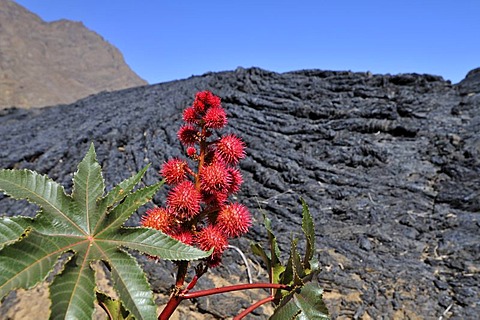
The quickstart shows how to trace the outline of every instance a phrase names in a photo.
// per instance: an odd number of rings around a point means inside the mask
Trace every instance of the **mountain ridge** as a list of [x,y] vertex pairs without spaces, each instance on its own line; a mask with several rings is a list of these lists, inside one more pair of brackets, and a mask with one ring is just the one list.
[[83,23],[64,19],[51,22],[44,22],[40,17],[14,2],[10,0],[0,0],[0,109],[13,106],[25,108],[71,103],[79,99],[98,92],[117,90],[137,86],[146,85],[147,82],[134,73],[127,65],[120,51],[99,35],[85,27]]

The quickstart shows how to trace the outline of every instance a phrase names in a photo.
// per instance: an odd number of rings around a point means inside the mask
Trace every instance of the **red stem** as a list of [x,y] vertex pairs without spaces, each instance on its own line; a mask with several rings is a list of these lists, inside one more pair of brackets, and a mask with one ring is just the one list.
[[200,136],[201,136],[199,143],[200,147],[200,150],[198,168],[197,173],[195,177],[195,185],[196,189],[200,192],[201,191],[200,178],[201,171],[204,164],[206,152],[207,152],[207,145],[205,135],[207,131],[204,127],[202,127]]
[[254,283],[252,284],[242,284],[229,286],[218,288],[207,289],[189,293],[180,293],[179,297],[183,299],[191,299],[216,294],[244,290],[252,289],[269,288],[289,290],[292,288],[283,284],[261,283]]
[[193,288],[196,284],[198,280],[198,276],[196,274],[183,292],[187,292]]
[[171,296],[171,297],[167,304],[158,317],[158,320],[168,320],[183,299],[178,296]]
[[186,275],[188,270],[188,261],[180,261],[178,264],[178,268],[175,287],[169,300],[167,304],[158,317],[158,320],[168,320],[173,313],[176,309],[183,299],[178,294],[181,290],[184,284]]
[[270,296],[268,297],[263,299],[253,304],[247,308],[235,317],[234,316],[233,320],[240,320],[244,318],[247,315],[260,306],[264,304],[272,301],[276,299],[275,298],[274,296]]
[[[182,300],[186,299],[190,299],[202,297],[217,294],[235,291],[254,289],[268,288],[273,289],[278,289],[289,290],[292,288],[283,284],[261,283],[255,283],[251,284],[242,284],[210,289],[202,290],[190,293],[187,292],[189,288],[185,289],[177,295],[172,295],[170,299],[158,318],[158,320],[168,320],[173,313],[181,302]],[[275,298],[271,295],[270,297],[263,299],[249,307],[238,316],[242,315],[242,318],[249,313],[259,306],[273,300]],[[195,278],[191,281],[196,283]],[[188,287],[194,287],[189,285]]]

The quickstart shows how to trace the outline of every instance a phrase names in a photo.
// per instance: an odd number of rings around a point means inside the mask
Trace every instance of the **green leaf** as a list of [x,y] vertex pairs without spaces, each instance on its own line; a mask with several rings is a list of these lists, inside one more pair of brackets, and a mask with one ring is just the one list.
[[148,165],[135,175],[123,181],[115,187],[104,197],[98,200],[98,209],[100,218],[94,231],[94,233],[98,233],[98,228],[102,225],[103,219],[105,219],[113,206],[117,203],[123,200],[133,189],[140,181],[144,175],[149,166]]
[[[118,251],[108,253],[109,260],[108,261],[110,268],[114,286],[120,298],[123,302],[126,309],[137,319],[156,319],[156,306],[153,299],[149,285],[145,276],[135,259],[128,254],[117,250]],[[141,315],[149,315],[149,317],[143,316]]]
[[185,244],[164,234],[160,231],[148,228],[124,228],[120,233],[108,235],[108,237],[100,237],[97,239],[97,243],[101,248],[101,250],[105,250],[109,247],[125,247],[133,249],[152,256],[158,256],[168,260],[194,260],[207,257],[212,253],[212,250],[206,252]]
[[260,244],[251,242],[250,246],[253,253],[261,258],[264,262],[266,266],[267,270],[271,270],[271,260],[268,256],[264,249]]
[[263,213],[264,219],[264,224],[267,231],[268,238],[270,247],[271,256],[271,260],[272,268],[280,263],[279,255],[280,257],[280,252],[276,238],[272,230],[271,224],[271,220],[267,217],[265,213]]
[[101,172],[101,168],[96,159],[93,143],[92,143],[87,154],[78,166],[78,170],[75,174],[73,180],[73,187],[72,198],[77,203],[79,208],[84,214],[80,216],[85,220],[80,225],[86,233],[91,233],[95,226],[99,216],[97,212],[97,200],[104,195],[103,194],[105,188]]
[[117,230],[131,215],[134,212],[140,207],[149,201],[150,201],[153,196],[159,189],[163,184],[163,182],[159,182],[159,183],[146,187],[128,195],[123,202],[113,209],[106,219],[103,219],[102,224],[98,229],[99,229],[97,234],[100,235],[111,230]]
[[27,228],[32,224],[33,219],[26,217],[17,216],[15,217],[4,217],[0,218],[0,251],[4,246],[19,240],[22,236]]
[[309,210],[308,206],[304,200],[305,199],[301,199],[302,205],[302,229],[305,235],[307,241],[306,246],[305,255],[303,263],[308,268],[310,268],[310,262],[314,256],[315,248],[315,230],[312,217]]
[[[306,274],[299,255],[297,250],[297,246],[298,240],[294,238],[291,243],[290,255],[286,265],[282,272],[279,276],[279,283],[296,287],[301,286],[304,284],[303,278]],[[278,290],[275,295],[275,301],[278,303],[284,295],[284,292]]]
[[294,293],[294,300],[295,304],[302,312],[298,318],[303,320],[304,319],[329,319],[328,315],[328,311],[323,301],[323,289],[317,285],[313,283],[309,283],[302,287],[299,293]]
[[83,218],[77,215],[70,215],[72,198],[66,195],[62,186],[45,176],[29,170],[8,170],[4,169],[0,171],[0,191],[4,191],[4,193],[16,199],[25,199],[40,206],[42,210],[43,215],[48,215],[49,219],[53,222],[59,223],[72,234],[83,236],[85,232],[81,226]]
[[293,284],[294,276],[294,270],[292,252],[292,248],[295,248],[297,241],[296,239],[292,239],[291,249],[289,258],[285,267],[284,271],[281,275],[279,283],[289,285]]
[[78,255],[72,258],[66,265],[62,273],[56,277],[50,287],[50,293],[52,302],[51,313],[51,318],[56,319],[91,319],[94,311],[95,289],[95,282],[94,273],[89,264],[87,257],[81,257]]
[[290,259],[292,263],[293,273],[294,277],[293,282],[294,285],[298,285],[303,284],[302,278],[306,276],[307,274],[305,270],[305,268],[301,260],[300,254],[298,253],[297,248],[297,242],[295,238],[292,242],[290,257]]
[[276,308],[274,314],[268,319],[273,320],[285,320],[296,319],[297,315],[301,314],[301,310],[293,303],[291,303],[291,299],[293,298],[294,292],[291,292],[285,296],[284,300],[288,302]]
[[119,300],[113,299],[102,293],[97,292],[97,299],[99,302],[100,306],[104,309],[107,314],[109,319],[114,320],[133,320],[133,316],[127,311]]
[[[280,253],[275,237],[272,230],[270,220],[265,217],[265,227],[268,233],[269,242],[271,249],[271,257],[269,257],[265,251],[259,244],[251,244],[252,251],[263,258],[266,263],[271,275],[270,281],[273,283],[277,282],[293,288],[286,291],[278,290],[273,292],[274,298],[272,302],[276,306],[275,313],[269,318],[274,320],[295,319],[328,319],[328,311],[323,301],[322,297],[323,289],[316,283],[312,283],[319,271],[319,265],[318,261],[315,257],[315,236],[313,220],[307,205],[303,199],[301,199],[303,208],[302,227],[303,232],[306,238],[306,253],[303,260],[298,251],[298,239],[292,237],[289,257],[285,266],[283,266],[279,259]],[[271,261],[276,259],[276,264]]]
[[205,252],[177,241],[156,230],[145,228],[127,228],[122,225],[139,207],[149,201],[161,186],[163,182],[132,192],[147,169],[124,181],[103,197],[104,185],[100,167],[92,144],[74,176],[74,190],[71,196],[65,194],[63,187],[43,175],[27,170],[0,170],[0,190],[17,199],[26,199],[40,206],[41,210],[33,221],[21,218],[0,218],[0,245],[4,246],[0,254],[0,299],[13,290],[20,288],[30,288],[46,278],[62,254],[70,252],[69,260],[55,277],[50,289],[52,302],[51,318],[87,319],[91,317],[96,296],[94,271],[91,266],[95,261],[101,260],[109,266],[119,295],[127,308],[137,320],[148,319],[156,319],[156,309],[153,303],[153,296],[142,270],[132,257],[124,249],[132,249],[165,259],[180,260],[192,260],[208,257],[212,252]]
[[44,280],[55,264],[62,253],[66,251],[73,245],[77,243],[78,239],[73,238],[61,237],[57,239],[37,232],[34,230],[28,229],[25,236],[22,241],[16,242],[11,245],[4,247],[0,253],[0,271],[0,297],[4,296],[9,292],[17,288],[30,288]]
[[308,320],[315,319],[321,319],[328,320],[329,318],[327,309],[323,301],[323,289],[313,283],[308,283],[303,286],[293,291],[283,299],[279,306],[275,310],[274,314],[269,318],[273,320],[288,319]]

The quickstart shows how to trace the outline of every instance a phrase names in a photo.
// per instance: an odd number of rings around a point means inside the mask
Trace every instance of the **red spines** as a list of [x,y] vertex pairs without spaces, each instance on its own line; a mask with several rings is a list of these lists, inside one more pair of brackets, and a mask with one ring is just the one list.
[[190,107],[190,108],[185,109],[183,113],[183,120],[187,123],[191,124],[195,124],[199,121],[197,112],[194,107]]
[[164,208],[155,207],[146,211],[145,215],[141,218],[141,222],[140,222],[143,227],[147,227],[159,230],[165,233],[169,233],[175,226],[175,221],[173,216],[171,212]]
[[228,164],[233,165],[237,165],[240,159],[242,159],[245,157],[244,144],[242,140],[233,134],[229,134],[220,138],[216,145],[216,151],[219,157]]
[[234,194],[240,190],[240,187],[243,182],[243,178],[240,172],[237,168],[233,168],[231,167],[227,169],[229,176],[229,180],[230,182],[227,189],[229,194]]
[[200,193],[192,182],[187,180],[177,185],[169,194],[167,198],[167,206],[178,219],[183,220],[189,220],[196,216],[200,211],[200,203],[201,197]]
[[187,148],[186,152],[189,157],[193,157],[197,155],[197,151],[195,147],[190,146],[190,147]]
[[214,107],[216,108],[212,108],[208,109],[203,118],[204,123],[206,128],[213,129],[220,129],[224,127],[227,123],[227,119],[226,114],[223,108],[219,107]]
[[211,164],[203,167],[200,176],[201,186],[203,190],[209,193],[220,192],[228,187],[230,182],[230,176],[227,169],[223,163],[219,162],[214,162]]
[[228,241],[227,237],[223,231],[216,226],[212,225],[208,225],[208,226],[199,231],[196,235],[194,242],[201,250],[207,251],[214,247],[212,255],[210,256],[210,260],[206,261],[212,262],[220,258],[222,254],[228,245]]
[[209,91],[202,91],[204,92],[199,92],[197,93],[193,104],[193,108],[198,112],[201,113],[205,111],[206,109],[210,108],[214,108],[221,107],[221,99],[218,97],[214,95]]
[[[239,191],[243,179],[240,171],[237,167],[240,160],[245,158],[245,144],[240,138],[233,134],[226,134],[216,139],[210,138],[217,135],[212,131],[223,128],[228,122],[226,112],[222,107],[220,98],[207,91],[197,92],[193,105],[184,110],[183,117],[184,123],[177,132],[177,137],[186,148],[186,154],[190,160],[172,159],[164,164],[160,171],[166,182],[172,188],[168,195],[166,208],[158,208],[147,211],[141,222],[142,226],[154,228],[162,231],[174,238],[187,244],[194,245],[203,250],[209,250],[214,247],[213,253],[206,261],[209,267],[215,267],[220,263],[222,254],[228,245],[228,239],[246,233],[251,224],[251,215],[246,207],[238,203],[229,203],[229,196]],[[189,166],[190,162],[197,162],[197,170],[192,170]]]
[[220,230],[226,234],[230,238],[239,236],[240,235],[246,233],[251,225],[251,217],[250,213],[247,208],[243,205],[238,203],[232,203],[224,206],[218,214],[216,221],[216,224]]
[[195,144],[198,140],[198,132],[196,128],[192,125],[191,124],[187,124],[182,126],[179,130],[177,134],[177,136],[182,144],[187,146],[191,146]]
[[164,164],[160,172],[165,179],[167,184],[171,184],[174,185],[184,181],[187,179],[187,173],[189,169],[186,161],[178,159],[172,159]]

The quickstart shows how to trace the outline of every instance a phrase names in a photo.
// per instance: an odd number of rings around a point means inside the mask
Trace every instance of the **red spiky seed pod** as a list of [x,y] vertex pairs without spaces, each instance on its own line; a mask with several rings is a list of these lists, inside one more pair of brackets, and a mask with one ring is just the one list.
[[165,178],[167,184],[177,184],[186,180],[187,178],[187,172],[192,170],[188,169],[188,165],[186,161],[173,158],[175,159],[171,159],[165,163],[160,171],[161,175]]
[[211,207],[220,207],[226,203],[228,199],[228,193],[226,192],[218,191],[210,193],[204,191],[203,193],[202,191],[202,199],[204,203],[209,205]]
[[230,178],[230,182],[227,189],[229,194],[233,194],[237,193],[240,189],[240,187],[243,182],[243,178],[240,171],[239,170],[235,168],[230,167],[226,169],[228,173]]
[[197,233],[195,237],[194,242],[201,250],[207,251],[214,247],[214,250],[208,261],[214,261],[220,258],[222,254],[228,245],[228,240],[225,234],[218,228],[215,226],[209,225]]
[[199,119],[199,116],[197,112],[194,107],[188,107],[190,108],[186,108],[183,112],[183,119],[186,123],[197,124]]
[[234,203],[223,206],[222,210],[218,213],[216,221],[216,226],[224,233],[230,238],[239,236],[240,235],[246,233],[251,225],[251,215],[247,208],[243,205],[238,203]]
[[198,130],[192,125],[188,124],[180,127],[179,132],[178,130],[177,136],[182,144],[186,146],[190,146],[196,143],[198,138]]
[[216,108],[221,106],[221,99],[217,96],[216,96],[209,91],[208,91],[197,92],[194,102],[193,106],[197,112],[201,113],[205,111],[210,108]]
[[215,129],[220,129],[224,127],[227,123],[227,118],[226,113],[224,109],[220,107],[215,107],[207,110],[203,118],[204,124],[206,128]]
[[140,223],[143,227],[146,227],[156,229],[168,234],[175,226],[175,220],[173,215],[168,209],[164,208],[155,207],[146,211],[145,215],[142,216]]
[[177,240],[184,243],[189,245],[193,245],[194,236],[192,232],[189,230],[184,230],[183,228],[177,227],[179,228],[175,228],[172,232],[168,233],[168,235]]
[[216,144],[216,151],[218,154],[218,156],[228,164],[234,165],[238,164],[239,160],[245,158],[245,145],[243,141],[234,134],[229,134],[220,138],[220,139]]
[[201,195],[196,189],[194,185],[191,181],[187,180],[177,185],[169,194],[167,198],[167,206],[172,212],[174,216],[181,220],[189,220],[195,216],[200,212],[200,205]]
[[214,162],[209,165],[203,166],[200,175],[201,188],[205,191],[211,193],[221,191],[225,191],[228,186],[230,182],[230,177],[227,170],[226,166],[221,162]]

